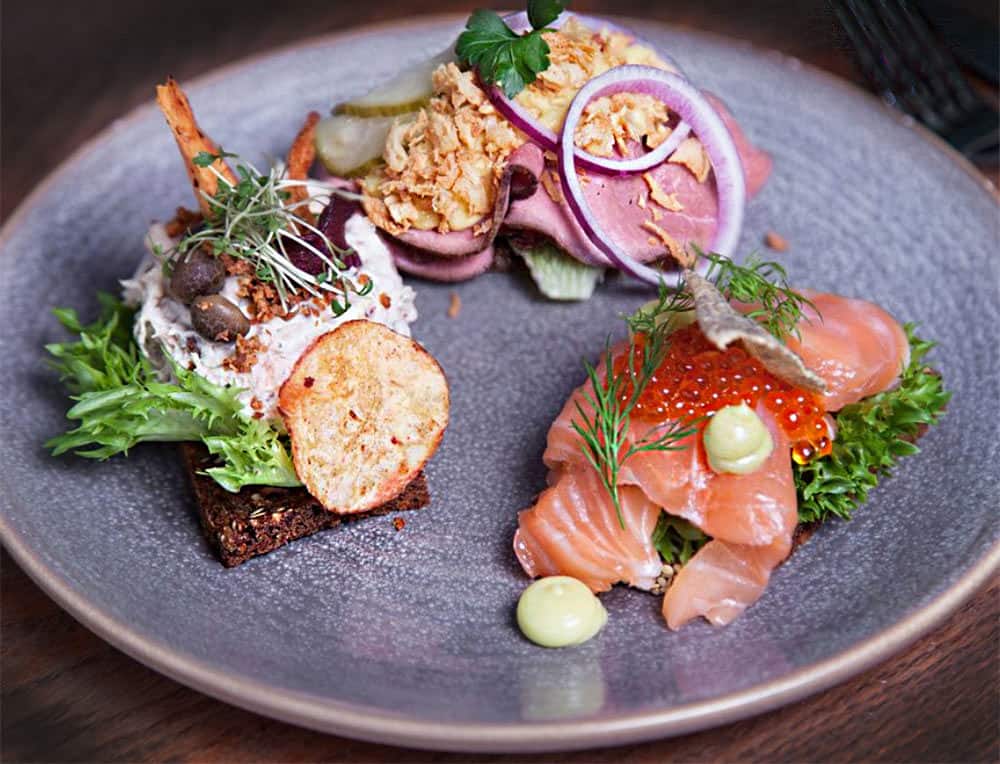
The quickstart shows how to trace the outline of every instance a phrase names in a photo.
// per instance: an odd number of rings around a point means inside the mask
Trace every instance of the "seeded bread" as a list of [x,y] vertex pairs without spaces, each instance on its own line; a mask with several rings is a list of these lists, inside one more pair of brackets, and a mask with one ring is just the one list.
[[193,488],[203,531],[209,544],[226,567],[235,567],[256,556],[265,554],[297,539],[335,527],[346,521],[421,508],[429,503],[430,498],[424,473],[420,472],[397,497],[375,508],[362,513],[346,516],[327,511],[304,488],[248,487],[235,494],[225,490],[212,479],[198,472],[212,465],[211,457],[200,444],[184,443],[180,447]]

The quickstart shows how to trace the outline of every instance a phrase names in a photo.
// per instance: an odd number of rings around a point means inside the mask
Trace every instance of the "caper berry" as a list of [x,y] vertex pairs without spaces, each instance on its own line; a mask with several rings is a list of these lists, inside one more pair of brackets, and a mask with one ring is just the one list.
[[250,322],[237,306],[229,300],[219,295],[206,295],[197,297],[192,303],[190,313],[192,325],[201,336],[211,341],[232,342],[239,336],[244,336],[251,330]]
[[220,259],[200,249],[188,253],[187,257],[175,263],[170,277],[169,286],[170,293],[184,304],[189,305],[199,296],[219,293],[227,276],[225,268]]

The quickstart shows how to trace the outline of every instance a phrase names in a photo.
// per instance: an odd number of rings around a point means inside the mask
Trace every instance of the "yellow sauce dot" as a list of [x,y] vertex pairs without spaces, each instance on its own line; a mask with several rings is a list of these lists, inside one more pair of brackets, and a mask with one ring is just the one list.
[[517,607],[517,623],[522,632],[529,640],[543,647],[562,647],[580,644],[595,636],[606,623],[607,613],[602,604],[586,585],[574,578],[566,576],[553,576],[537,580],[525,589],[520,598]]
[[703,437],[707,458],[712,469],[718,473],[750,474],[760,468],[773,451],[773,439],[760,417],[744,403],[736,406],[726,406],[716,411],[704,432]]

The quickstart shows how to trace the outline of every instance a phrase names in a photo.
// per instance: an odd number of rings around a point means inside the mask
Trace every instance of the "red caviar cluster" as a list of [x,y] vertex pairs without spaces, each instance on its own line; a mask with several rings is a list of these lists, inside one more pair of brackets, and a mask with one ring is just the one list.
[[[672,333],[667,354],[637,402],[632,416],[661,421],[710,416],[720,408],[744,402],[753,409],[762,399],[766,408],[771,411],[793,445],[793,457],[800,463],[828,454],[832,447],[832,438],[821,396],[796,387],[774,376],[743,349],[734,345],[721,352],[707,340],[695,323]],[[616,374],[625,371],[626,359],[620,356],[615,365]],[[637,352],[641,352],[641,342],[637,342]]]

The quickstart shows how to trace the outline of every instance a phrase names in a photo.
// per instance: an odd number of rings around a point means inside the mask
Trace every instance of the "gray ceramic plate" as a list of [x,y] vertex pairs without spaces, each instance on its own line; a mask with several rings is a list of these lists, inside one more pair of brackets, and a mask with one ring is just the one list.
[[[579,648],[546,652],[523,641],[512,622],[513,605],[525,582],[509,547],[516,514],[543,485],[542,450],[547,426],[581,376],[580,357],[596,353],[619,312],[648,296],[616,280],[586,304],[560,305],[540,301],[524,276],[491,274],[459,287],[464,309],[456,320],[445,317],[451,287],[420,284],[417,334],[447,369],[453,390],[453,424],[428,471],[435,502],[397,534],[385,517],[305,540],[232,571],[221,568],[201,538],[181,468],[171,447],[144,447],[105,464],[47,457],[40,444],[64,426],[65,399],[42,361],[41,345],[62,336],[46,309],[67,304],[92,313],[95,288],[109,289],[136,264],[146,223],[191,200],[171,136],[152,107],[142,108],[89,144],[32,195],[2,233],[0,415],[4,428],[0,530],[15,559],[64,607],[114,645],[172,677],[235,704],[318,729],[398,744],[472,750],[556,749],[612,744],[684,732],[746,716],[819,690],[887,656],[938,622],[989,576],[1000,556],[997,525],[998,487],[997,202],[965,164],[858,92],[790,61],[725,41],[644,25],[699,81],[727,99],[749,134],[775,156],[774,178],[750,208],[744,243],[749,251],[772,228],[792,242],[787,267],[802,284],[872,298],[942,342],[934,358],[956,396],[946,419],[850,524],[830,524],[778,571],[765,597],[732,627],[720,631],[698,622],[675,634],[664,629],[654,597],[619,589],[605,598],[611,620],[599,638]],[[256,158],[282,154],[303,114],[364,90],[367,83],[448,44],[458,26],[437,21],[336,36],[239,65],[189,85],[203,127],[226,146]]]

